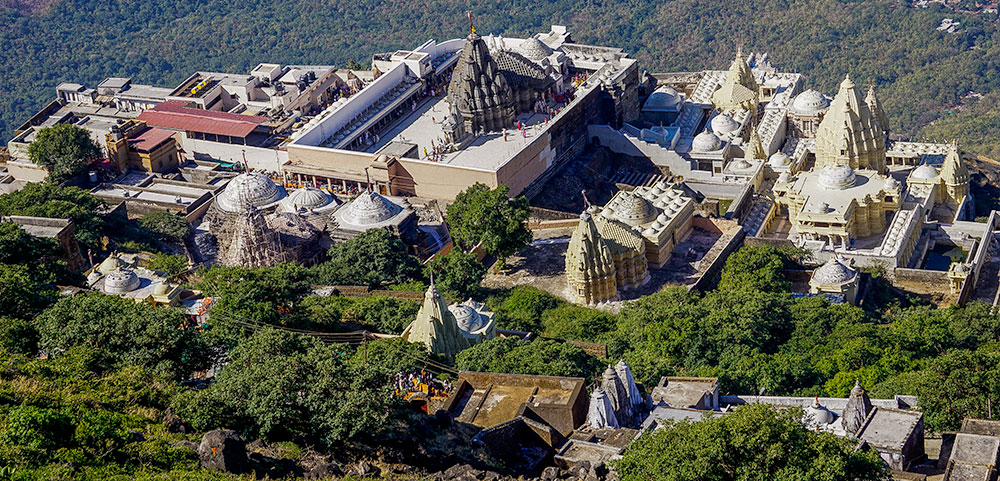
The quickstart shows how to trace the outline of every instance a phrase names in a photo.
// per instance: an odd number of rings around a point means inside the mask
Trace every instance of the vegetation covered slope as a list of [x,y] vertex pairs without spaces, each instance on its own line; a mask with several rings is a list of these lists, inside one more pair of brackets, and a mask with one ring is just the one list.
[[[53,88],[63,80],[94,86],[106,76],[131,76],[138,82],[172,87],[195,70],[247,71],[259,62],[302,63],[343,65],[352,60],[366,63],[371,53],[418,45],[427,38],[448,39],[464,35],[466,10],[474,10],[480,32],[519,36],[547,29],[550,23],[569,24],[577,41],[623,47],[653,72],[726,67],[738,44],[748,51],[769,52],[776,66],[810,75],[809,85],[830,93],[847,71],[861,82],[875,81],[880,87],[896,132],[916,136],[920,128],[957,104],[969,89],[985,94],[1000,88],[1000,49],[995,45],[996,17],[957,14],[937,6],[926,9],[911,8],[906,1],[768,0],[672,0],[661,2],[548,0],[536,2],[496,1],[487,8],[471,2],[384,2],[373,0],[281,0],[230,2],[224,0],[115,2],[84,0],[58,0],[43,9],[17,9],[18,3],[0,3],[0,67],[6,74],[0,89],[0,134],[4,138],[54,95]],[[956,35],[934,30],[946,16],[963,21]]]

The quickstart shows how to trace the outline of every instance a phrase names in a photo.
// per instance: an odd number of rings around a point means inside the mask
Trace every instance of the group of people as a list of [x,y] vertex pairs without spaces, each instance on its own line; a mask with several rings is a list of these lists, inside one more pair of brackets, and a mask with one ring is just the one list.
[[436,162],[444,160],[444,155],[455,151],[454,145],[448,143],[443,139],[439,138],[431,140],[431,148],[429,151],[427,147],[423,148],[424,159]]
[[413,394],[420,393],[427,395],[429,397],[446,397],[452,388],[452,382],[435,378],[434,374],[422,369],[422,370],[408,373],[404,372],[397,373],[394,380],[395,391],[398,396],[407,398]]

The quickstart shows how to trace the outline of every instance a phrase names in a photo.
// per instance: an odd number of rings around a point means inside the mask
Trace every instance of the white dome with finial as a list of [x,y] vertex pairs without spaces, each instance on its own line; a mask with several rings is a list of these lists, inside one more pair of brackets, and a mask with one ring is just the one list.
[[693,138],[691,146],[691,150],[694,152],[698,152],[702,153],[713,152],[720,150],[722,146],[721,140],[718,136],[707,130],[706,130]]

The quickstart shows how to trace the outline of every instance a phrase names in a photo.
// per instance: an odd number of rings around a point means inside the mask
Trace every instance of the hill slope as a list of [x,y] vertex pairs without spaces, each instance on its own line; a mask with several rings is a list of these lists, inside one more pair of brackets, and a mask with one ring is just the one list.
[[[65,80],[93,86],[106,76],[133,76],[136,82],[172,86],[196,70],[247,71],[258,62],[344,64],[350,60],[366,63],[372,53],[417,45],[428,38],[447,39],[464,35],[466,10],[473,9],[479,31],[518,36],[546,29],[553,23],[569,25],[577,41],[623,47],[653,72],[726,67],[738,43],[748,51],[769,52],[776,66],[810,75],[810,86],[831,92],[846,72],[862,82],[874,81],[881,89],[895,131],[910,136],[960,102],[961,96],[971,90],[985,94],[1000,90],[1000,48],[996,44],[995,17],[956,14],[937,6],[919,10],[897,1],[844,2],[829,0],[671,0],[663,2],[628,0],[545,0],[528,3],[506,0],[491,2],[491,9],[472,2],[345,0],[272,0],[175,2],[166,0],[123,1],[59,0],[52,2],[0,2],[0,71],[7,73],[0,85],[0,137],[7,139],[15,128],[54,95],[54,86]],[[962,29],[955,35],[934,30],[946,16],[962,20]]]

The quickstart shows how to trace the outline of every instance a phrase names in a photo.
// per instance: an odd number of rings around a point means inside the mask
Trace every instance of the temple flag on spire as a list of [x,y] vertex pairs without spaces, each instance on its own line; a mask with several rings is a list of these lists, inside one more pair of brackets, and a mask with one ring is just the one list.
[[470,30],[470,34],[475,34],[476,30],[473,23],[472,14],[471,10],[466,12],[467,16],[469,20]]

